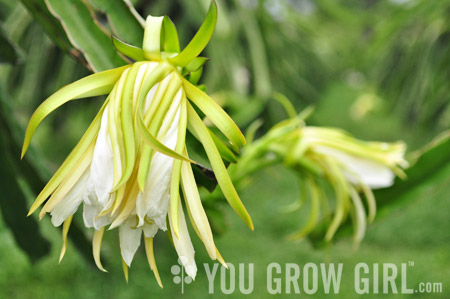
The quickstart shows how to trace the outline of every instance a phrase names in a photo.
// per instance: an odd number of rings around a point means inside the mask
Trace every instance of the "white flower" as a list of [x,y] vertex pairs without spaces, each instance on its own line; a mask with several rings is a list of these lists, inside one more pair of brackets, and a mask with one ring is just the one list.
[[345,177],[353,184],[358,185],[361,183],[365,184],[373,189],[388,187],[392,185],[395,178],[395,174],[391,168],[381,163],[365,158],[359,157],[355,155],[350,155],[340,150],[330,147],[318,145],[313,148],[317,152],[332,157],[337,160],[342,167]]
[[[251,229],[253,224],[232,183],[216,143],[217,138],[205,125],[195,110],[194,105],[207,117],[228,140],[230,146],[228,155],[235,155],[246,141],[237,126],[219,105],[190,81],[188,75],[197,71],[208,60],[198,56],[212,35],[217,15],[216,5],[214,1],[207,16],[208,20],[191,43],[182,51],[178,50],[176,31],[169,27],[163,36],[162,28],[173,23],[164,21],[164,17],[148,17],[144,36],[143,49],[135,48],[114,39],[114,44],[124,55],[136,60],[133,64],[91,75],[62,88],[41,104],[33,114],[27,128],[22,154],[24,155],[39,124],[47,115],[68,101],[91,96],[108,95],[104,105],[79,142],[37,198],[30,210],[30,214],[35,211],[50,197],[40,212],[40,218],[50,212],[54,226],[63,225],[63,245],[61,259],[66,250],[67,234],[74,214],[83,204],[83,218],[86,228],[94,228],[93,251],[95,263],[104,272],[100,259],[100,249],[104,232],[118,227],[125,277],[143,237],[149,264],[161,286],[155,262],[153,248],[153,238],[159,230],[166,230],[169,222],[173,243],[187,274],[195,279],[197,269],[195,263],[193,246],[189,235],[180,197],[180,188],[184,194],[184,203],[189,213],[192,224],[211,258],[224,263],[215,246],[211,229],[200,199],[189,156],[185,140],[188,129],[203,145],[219,186],[230,205]],[[167,38],[171,40],[166,43],[160,43]]]

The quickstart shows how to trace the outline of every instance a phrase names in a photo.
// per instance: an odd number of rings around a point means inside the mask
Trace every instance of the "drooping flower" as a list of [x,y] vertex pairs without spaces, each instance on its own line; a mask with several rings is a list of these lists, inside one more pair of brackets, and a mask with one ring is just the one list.
[[[345,132],[337,129],[307,126],[299,130],[299,138],[295,147],[304,147],[304,156],[300,159],[301,163],[310,163],[319,167],[321,175],[329,181],[336,195],[337,200],[335,212],[325,236],[326,240],[330,241],[339,227],[350,213],[355,226],[354,240],[357,245],[364,236],[366,228],[366,218],[372,223],[376,213],[376,202],[372,190],[391,186],[394,182],[395,176],[405,177],[402,168],[406,168],[408,164],[404,157],[406,147],[403,142],[392,143],[378,142],[365,142],[357,139]],[[368,215],[367,215],[360,196],[364,195],[367,201]],[[311,183],[309,188],[317,188],[317,183]],[[317,189],[309,193],[320,193]],[[304,236],[304,231],[297,235]]]
[[[356,245],[361,241],[365,233],[367,218],[369,222],[374,220],[376,212],[376,202],[371,189],[390,187],[393,183],[396,176],[405,177],[403,170],[408,164],[404,157],[406,147],[403,142],[390,143],[380,142],[367,142],[356,139],[349,134],[339,129],[307,126],[303,120],[312,112],[308,109],[297,116],[291,103],[281,95],[276,95],[278,101],[284,106],[291,117],[275,126],[259,139],[252,141],[253,137],[247,138],[251,141],[246,145],[239,162],[230,169],[237,181],[249,175],[253,170],[252,165],[271,165],[277,163],[283,163],[291,168],[298,174],[301,185],[301,198],[286,210],[292,211],[301,207],[305,197],[311,198],[309,219],[304,228],[291,235],[289,239],[300,239],[306,236],[314,230],[319,222],[328,223],[328,228],[325,235],[325,241],[330,241],[346,218],[350,214],[355,227],[354,240]],[[336,200],[335,204],[328,205],[328,195],[325,191],[324,184],[331,186]],[[366,197],[367,213],[361,198]]]
[[[243,135],[228,115],[204,92],[195,85],[206,59],[198,56],[208,42],[214,30],[217,16],[216,4],[213,0],[205,21],[193,39],[184,50],[180,51],[175,27],[168,17],[147,17],[142,50],[114,39],[115,46],[124,55],[136,61],[130,65],[94,74],[62,88],[41,104],[33,114],[27,128],[22,155],[27,151],[36,128],[47,115],[70,100],[102,95],[108,95],[101,109],[79,142],[36,199],[30,210],[30,214],[34,212],[43,204],[40,217],[50,212],[52,224],[59,227],[63,223],[63,246],[60,259],[66,251],[68,231],[74,214],[81,209],[85,226],[94,229],[93,248],[95,262],[100,269],[105,271],[100,260],[100,248],[105,228],[111,229],[118,228],[125,276],[143,237],[149,264],[161,285],[153,254],[153,238],[158,231],[170,229],[170,234],[175,248],[188,275],[195,279],[197,269],[194,258],[194,250],[190,239],[180,196],[181,189],[191,223],[211,258],[224,262],[216,248],[206,214],[203,209],[192,168],[185,141],[187,129],[202,143],[219,186],[230,205],[252,230],[253,224],[232,183],[221,156],[234,156],[245,142]],[[193,106],[198,108],[223,134],[230,142],[227,146],[207,128]]]

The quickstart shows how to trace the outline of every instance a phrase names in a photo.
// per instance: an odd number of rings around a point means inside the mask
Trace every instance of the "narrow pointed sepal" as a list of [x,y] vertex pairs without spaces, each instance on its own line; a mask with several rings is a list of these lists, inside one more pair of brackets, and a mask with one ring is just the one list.
[[125,261],[122,258],[122,267],[124,275],[125,280],[128,285],[129,277],[129,268]]
[[37,108],[31,117],[26,130],[21,156],[23,158],[30,144],[32,138],[39,124],[53,111],[67,102],[71,100],[102,95],[109,93],[120,76],[129,66],[125,66],[97,73],[91,75],[81,79],[71,84],[65,86],[52,95]]
[[203,23],[196,34],[188,45],[184,48],[182,52],[173,58],[168,60],[173,64],[184,67],[188,65],[191,61],[201,53],[206,46],[210,40],[214,32],[217,20],[217,3],[213,0],[211,4],[206,17]]
[[240,147],[245,144],[245,138],[239,128],[225,111],[205,93],[191,83],[187,80],[183,78],[183,86],[186,92],[187,98],[191,100],[209,119],[230,141],[233,148],[238,153]]
[[100,270],[104,272],[108,272],[102,265],[100,257],[101,245],[104,233],[105,227],[103,227],[99,230],[95,230],[93,238],[93,255],[95,263]]
[[250,216],[240,199],[236,191],[218,150],[208,130],[197,114],[192,106],[188,103],[187,107],[188,115],[188,129],[196,134],[201,142],[205,150],[219,185],[226,199],[230,205],[252,231],[254,228],[253,223]]
[[113,44],[117,51],[125,56],[134,60],[135,61],[140,61],[144,60],[144,53],[142,49],[132,45],[128,44],[116,37],[116,36],[113,35],[111,36]]
[[63,243],[59,258],[59,262],[60,264],[66,252],[67,246],[67,238],[70,226],[72,222],[73,216],[71,216],[65,220],[63,226],[62,233]]
[[153,271],[158,284],[163,289],[163,285],[156,265],[154,254],[153,238],[144,238],[146,255],[151,270]]

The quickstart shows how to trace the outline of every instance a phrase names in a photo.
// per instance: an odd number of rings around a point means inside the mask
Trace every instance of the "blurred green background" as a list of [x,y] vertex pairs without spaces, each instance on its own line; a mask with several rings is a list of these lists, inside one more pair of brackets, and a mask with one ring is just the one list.
[[[256,118],[265,122],[261,134],[286,116],[281,106],[271,98],[274,91],[284,93],[299,111],[310,105],[317,107],[308,124],[340,127],[362,139],[388,141],[405,140],[410,152],[419,149],[450,126],[450,1],[406,0],[225,0],[219,2],[219,19],[215,34],[204,55],[212,59],[207,63],[202,81],[215,100],[225,107],[244,131]],[[122,274],[117,233],[106,233],[102,253],[109,273],[102,273],[93,266],[87,242],[93,234],[72,236],[80,250],[70,240],[68,252],[61,264],[57,264],[61,242],[60,230],[53,227],[47,217],[40,222],[39,228],[33,223],[24,224],[26,209],[15,197],[24,197],[29,205],[41,186],[57,168],[87,127],[101,104],[100,98],[66,104],[43,123],[37,132],[28,161],[17,162],[24,128],[32,112],[43,100],[60,87],[88,74],[82,58],[67,39],[61,38],[60,31],[51,15],[45,14],[45,2],[38,0],[0,0],[0,54],[1,139],[2,153],[0,180],[2,189],[0,224],[0,298],[141,298],[159,296],[168,298],[181,295],[181,286],[173,282],[170,270],[177,260],[176,254],[164,233],[160,232],[155,243],[156,258],[165,289],[158,288],[141,247],[130,269],[130,282],[126,285]],[[256,231],[250,232],[227,206],[220,206],[208,216],[216,218],[216,243],[227,263],[255,263],[255,289],[251,297],[267,298],[265,268],[270,263],[344,262],[344,270],[339,298],[355,298],[353,268],[357,262],[398,264],[414,260],[414,267],[408,268],[408,287],[417,287],[420,282],[442,282],[444,293],[432,294],[432,298],[447,298],[450,281],[450,199],[449,173],[450,153],[444,152],[436,170],[427,169],[427,179],[437,173],[441,176],[420,188],[410,187],[401,205],[391,207],[371,225],[359,250],[354,250],[350,238],[342,238],[330,247],[313,247],[309,241],[289,242],[284,238],[306,222],[308,207],[293,213],[283,213],[281,209],[299,197],[296,175],[281,166],[270,168],[251,177],[240,194],[254,221]],[[209,4],[209,0],[175,1],[136,1],[131,1],[141,15],[169,15],[177,26],[183,45],[191,38],[202,21]],[[140,39],[140,32],[121,32],[111,26],[109,5],[123,5],[123,1],[63,0],[72,8],[89,7],[88,16],[130,43]],[[185,285],[184,296],[191,298],[210,298],[203,262],[212,264],[200,242],[192,234],[199,272],[195,283]],[[219,281],[216,277],[215,296],[222,297]],[[378,295],[384,297],[402,298],[409,295]],[[232,297],[242,297],[237,288]],[[320,286],[316,297],[323,297]],[[26,255],[27,248],[36,255]]]

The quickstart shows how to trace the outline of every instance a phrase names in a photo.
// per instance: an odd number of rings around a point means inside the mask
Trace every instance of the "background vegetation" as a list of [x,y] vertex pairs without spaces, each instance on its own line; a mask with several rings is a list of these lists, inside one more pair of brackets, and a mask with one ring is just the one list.
[[[450,127],[450,1],[406,0],[229,0],[218,1],[220,14],[216,32],[204,55],[210,57],[202,80],[215,100],[225,107],[244,131],[255,119],[261,119],[264,125],[259,134],[286,117],[282,107],[271,98],[274,91],[284,93],[299,110],[311,105],[317,107],[308,124],[340,127],[363,139],[389,141],[404,140],[408,143],[411,160],[421,148]],[[107,233],[103,252],[109,273],[105,274],[94,268],[90,254],[90,234],[72,227],[69,251],[61,265],[57,265],[61,241],[59,229],[52,227],[48,218],[43,219],[38,227],[35,217],[25,218],[27,207],[87,127],[101,104],[101,99],[74,102],[64,106],[39,127],[29,159],[19,162],[20,147],[26,122],[36,106],[57,89],[89,73],[84,54],[112,49],[108,35],[101,30],[112,32],[128,42],[139,46],[143,31],[121,0],[48,0],[47,3],[59,3],[76,34],[68,39],[60,23],[48,10],[43,0],[0,0],[0,187],[0,298],[139,298],[157,295],[170,297],[180,294],[180,286],[173,283],[170,268],[176,261],[176,255],[164,233],[157,236],[155,252],[165,289],[159,289],[142,253],[137,255],[130,272],[130,284],[126,285],[122,275],[116,235]],[[404,263],[414,260],[415,266],[408,271],[408,286],[416,287],[422,281],[443,282],[445,295],[450,284],[450,216],[450,175],[450,144],[445,134],[441,142],[425,155],[409,172],[409,180],[377,193],[381,211],[375,223],[370,226],[365,239],[356,252],[348,238],[342,237],[333,246],[321,247],[315,242],[287,242],[284,237],[305,223],[308,208],[288,215],[281,210],[299,196],[296,175],[279,165],[253,176],[240,193],[255,222],[255,231],[250,233],[229,208],[213,205],[209,211],[217,235],[216,242],[225,259],[232,263],[255,263],[255,297],[267,297],[265,268],[270,263],[344,262],[341,294],[348,298],[356,297],[353,287],[353,267],[357,262]],[[169,15],[178,27],[182,45],[194,34],[207,10],[209,0],[175,1],[136,1],[132,1],[140,15]],[[202,264],[210,262],[200,243],[195,240],[199,273],[195,283],[185,286],[185,297],[207,298],[208,284]],[[106,61],[94,61],[97,70],[122,63],[113,51]],[[216,293],[220,295],[220,285],[216,283]],[[75,41],[84,51],[74,48]]]

